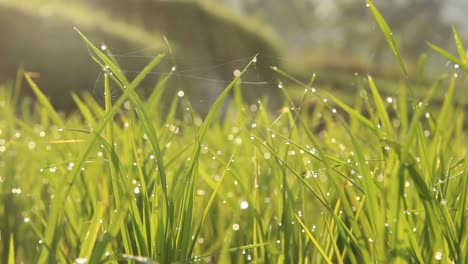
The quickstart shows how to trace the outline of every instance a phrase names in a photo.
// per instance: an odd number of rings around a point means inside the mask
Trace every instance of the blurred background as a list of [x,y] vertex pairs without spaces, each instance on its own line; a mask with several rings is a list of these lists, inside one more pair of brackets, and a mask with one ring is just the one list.
[[[396,95],[398,87],[394,85],[403,78],[400,69],[364,0],[175,0],[171,1],[133,0],[0,0],[0,84],[15,81],[20,66],[29,73],[58,109],[68,111],[74,108],[70,92],[86,92],[97,98],[102,97],[102,70],[92,59],[86,46],[73,27],[78,28],[94,43],[113,56],[130,79],[154,56],[160,53],[167,53],[163,63],[147,80],[141,93],[149,93],[158,79],[172,73],[168,96],[183,90],[199,113],[203,114],[223,89],[233,78],[233,71],[242,69],[257,53],[257,62],[243,79],[243,92],[247,101],[254,102],[265,97],[273,109],[282,107],[278,86],[287,85],[294,91],[294,84],[290,84],[269,67],[274,66],[307,83],[313,73],[317,73],[317,87],[335,91],[345,98],[357,93],[356,78],[363,78],[370,72],[387,95]],[[463,12],[468,9],[468,0],[374,0],[391,28],[412,76],[416,76],[416,67],[422,53],[427,55],[425,79],[429,82],[442,74],[459,70],[428,48],[426,41],[455,52],[451,26],[455,25],[468,44],[468,18]],[[466,102],[465,96],[459,96],[459,101]],[[116,98],[120,90],[114,89]]]

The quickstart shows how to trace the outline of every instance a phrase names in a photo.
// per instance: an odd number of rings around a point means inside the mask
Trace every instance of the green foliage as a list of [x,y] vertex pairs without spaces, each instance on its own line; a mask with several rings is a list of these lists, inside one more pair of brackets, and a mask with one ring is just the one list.
[[[161,117],[163,93],[172,74],[160,79],[146,102],[135,92],[151,70],[157,67],[163,56],[156,57],[130,82],[113,61],[79,33],[104,71],[104,91],[108,91],[111,82],[122,89],[122,95],[114,102],[106,95],[104,108],[89,96],[73,96],[79,110],[64,117],[57,113],[30,78],[26,77],[39,101],[30,109],[26,99],[17,101],[16,90],[9,87],[0,89],[0,187],[2,191],[0,206],[0,232],[10,237],[0,248],[1,262],[74,263],[181,263],[203,261],[210,263],[347,263],[451,262],[465,263],[468,258],[467,222],[468,182],[468,165],[464,108],[454,103],[455,77],[435,83],[420,103],[407,95],[408,83],[401,84],[399,98],[383,99],[378,82],[369,77],[352,107],[336,97],[314,88],[315,74],[306,85],[277,68],[278,78],[292,81],[304,89],[297,104],[292,97],[286,84],[282,88],[287,104],[276,114],[269,113],[262,101],[253,107],[242,100],[240,79],[255,59],[224,90],[203,120],[193,111],[187,98],[181,95],[172,100],[169,113]],[[440,109],[430,108],[435,92],[447,85],[445,100]],[[217,112],[232,89],[236,98],[222,117]],[[307,109],[307,101],[315,102],[313,109]],[[183,113],[179,120],[174,113],[178,110]]]

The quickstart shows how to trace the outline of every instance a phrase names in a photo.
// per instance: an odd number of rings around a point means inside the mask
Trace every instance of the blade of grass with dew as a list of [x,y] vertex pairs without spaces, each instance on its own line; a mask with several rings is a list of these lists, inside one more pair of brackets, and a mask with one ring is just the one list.
[[452,26],[452,31],[454,36],[455,42],[460,60],[461,60],[462,64],[468,66],[468,59],[467,52],[463,44],[463,42],[455,26],[453,24]]
[[456,225],[456,230],[457,228],[459,236],[458,239],[459,243],[458,248],[460,248],[460,254],[461,252],[460,260],[467,259],[468,257],[468,240],[465,234],[467,234],[468,230],[468,219],[467,214],[468,210],[465,208],[468,208],[468,154],[465,154],[465,161],[463,165],[464,169],[463,170],[463,174],[460,180],[461,192],[460,190],[459,198],[460,198],[456,204],[459,204],[458,208],[462,209],[456,211],[454,217]]
[[395,57],[396,57],[405,76],[406,77],[408,77],[408,73],[400,52],[393,37],[393,34],[390,28],[378,9],[376,7],[371,0],[366,0],[367,4],[385,37]]
[[108,245],[112,240],[116,238],[117,234],[120,232],[121,228],[124,224],[126,215],[127,217],[129,199],[124,199],[118,211],[113,215],[111,224],[108,227],[102,239],[95,245],[88,263],[100,263],[102,259],[105,254],[106,249]]
[[304,186],[313,194],[324,207],[329,208],[329,206],[323,197],[322,197],[304,180],[302,176],[298,174],[295,170],[286,163],[282,157],[269,146],[259,138],[255,137],[256,141],[265,148],[276,157],[276,159],[282,163],[287,170],[291,172],[297,179],[301,181]]
[[37,98],[39,102],[46,110],[50,118],[54,123],[55,125],[59,127],[63,127],[64,126],[63,122],[51,104],[47,98],[36,84],[30,77],[29,75],[25,73],[24,76],[32,89]]
[[[87,39],[78,29],[77,31],[83,39],[93,51],[113,73],[113,76],[119,80],[124,89],[124,93],[118,100],[122,99],[124,94],[128,94],[128,97],[134,106],[138,115],[142,120],[141,124],[148,138],[150,144],[156,157],[162,190],[165,202],[164,203],[162,215],[167,217],[161,219],[165,230],[169,230],[167,228],[171,224],[166,222],[172,218],[168,215],[170,211],[169,206],[169,195],[167,189],[167,183],[166,174],[163,156],[159,145],[159,141],[155,129],[148,116],[141,101],[134,91],[135,86],[133,89],[129,89],[128,81],[117,66],[104,54]],[[144,77],[149,73],[152,68],[158,64],[162,58],[162,54],[152,61],[154,65],[149,64],[149,65],[145,67],[130,85],[134,83],[139,84]],[[163,243],[161,248],[163,253],[167,253],[165,248],[168,244]],[[163,241],[169,241],[170,234],[166,233],[164,234],[165,240]]]
[[310,240],[314,246],[318,251],[323,258],[325,262],[330,264],[333,263],[328,257],[317,240],[313,235],[312,233],[304,223],[298,215],[296,215],[296,218],[297,220],[305,231]]
[[182,255],[188,257],[191,242],[191,233],[193,217],[193,187],[195,183],[195,177],[197,169],[198,158],[200,154],[201,145],[208,129],[214,119],[216,113],[231,90],[242,76],[254,62],[253,58],[241,72],[224,90],[219,96],[209,111],[198,132],[196,139],[197,144],[195,146],[192,152],[187,172],[187,177],[192,184],[187,184],[183,193],[182,200],[185,204],[183,208],[184,212],[180,220],[180,226],[182,226],[180,239],[178,242],[180,251]]
[[217,195],[224,178],[228,171],[230,165],[232,161],[235,154],[235,152],[233,152],[230,157],[227,163],[223,172],[218,180],[216,185],[211,194],[209,199],[207,203],[204,207],[205,208],[204,210],[199,224],[195,230],[190,247],[188,254],[190,256],[192,255],[194,248],[198,240],[198,238],[206,218],[207,218],[209,210],[210,210]]
[[[440,78],[431,88],[422,103],[417,106],[415,111],[410,122],[408,129],[404,138],[404,142],[405,146],[410,146],[414,143],[418,128],[421,124],[421,120],[420,120],[425,113],[429,103],[435,95],[436,91],[440,88],[442,84],[442,80]],[[407,106],[405,98],[404,100],[400,100],[400,104],[403,104],[401,112],[405,110]],[[402,157],[403,163],[405,162],[407,153],[402,153]],[[402,149],[405,151],[410,149],[409,147]],[[402,114],[407,116],[407,112]]]
[[360,113],[351,107],[349,106],[341,100],[329,93],[328,92],[327,97],[328,97],[341,108],[347,112],[351,117],[356,119],[358,120],[364,125],[370,129],[375,133],[377,133],[377,129],[375,125],[370,120],[365,117]]
[[[324,157],[332,162],[338,163],[339,164],[333,166],[329,165],[330,167],[330,171],[334,171],[335,172],[345,179],[353,184],[360,192],[364,193],[364,191],[360,185],[351,178],[337,170],[336,168],[341,166],[346,163],[343,163],[342,161],[335,158],[331,156]],[[291,145],[293,145],[303,151],[307,155],[312,157],[318,161],[323,162],[323,159],[308,150],[299,144],[294,141],[291,140],[287,137],[270,129],[270,131],[274,133],[276,135],[284,139],[289,141]]]
[[135,160],[137,175],[141,188],[138,188],[138,193],[141,198],[141,205],[137,204],[137,200],[133,200],[130,205],[130,211],[132,214],[132,218],[131,225],[133,229],[131,233],[136,237],[133,240],[137,247],[137,251],[130,253],[145,256],[151,256],[152,242],[150,238],[151,226],[147,226],[151,223],[150,217],[151,213],[151,205],[149,199],[147,186],[145,176],[142,168],[141,159],[138,154],[138,148],[135,142],[132,129],[130,127],[130,136],[128,140],[131,144],[131,148],[133,153],[133,160]]
[[379,118],[382,123],[383,130],[385,131],[386,137],[393,138],[395,137],[395,134],[391,124],[387,109],[385,108],[384,103],[380,94],[372,77],[369,74],[368,78],[369,86],[373,96],[373,101],[374,101]]
[[379,213],[380,204],[379,203],[380,200],[374,182],[374,178],[366,161],[361,144],[357,140],[346,123],[342,122],[343,126],[348,133],[352,143],[359,171],[362,176],[363,188],[364,189],[367,202],[366,207],[368,211],[367,217],[372,229],[368,235],[373,236],[369,238],[374,239],[376,252],[373,252],[374,261],[383,261],[385,254],[384,237],[385,233],[383,229],[384,226],[378,224],[385,221],[381,219],[384,215]]
[[[57,229],[63,205],[62,203],[67,197],[74,183],[76,178],[79,174],[91,150],[99,135],[114,116],[131,93],[140,84],[143,79],[153,68],[159,64],[163,56],[159,55],[152,60],[148,64],[128,86],[119,99],[114,104],[110,110],[103,117],[96,127],[95,132],[88,140],[84,149],[77,161],[76,165],[68,178],[64,177],[62,186],[67,186],[69,187],[59,189],[53,202],[49,215],[48,224],[44,236],[44,243],[50,247],[42,247],[39,255],[38,262],[43,263],[52,261],[51,257],[55,255],[57,241],[59,234]],[[84,35],[80,35],[86,40],[87,40]]]
[[96,243],[97,239],[98,233],[101,227],[101,223],[104,212],[104,207],[103,205],[98,203],[96,208],[95,209],[93,217],[88,227],[88,230],[84,239],[83,240],[81,249],[79,254],[79,258],[87,259],[92,256],[92,251]]
[[427,42],[427,45],[432,49],[441,55],[445,58],[454,63],[458,65],[466,72],[468,72],[468,64],[465,64],[459,59],[442,48],[438,46],[431,43]]
[[[454,103],[453,101],[455,94],[455,90],[457,77],[453,76],[450,81],[449,87],[445,94],[445,97],[436,123],[437,125],[434,135],[435,139],[439,137],[444,138],[446,137],[445,133],[446,133],[448,127],[454,126],[450,123],[454,121],[451,117],[454,110],[453,107]],[[433,146],[431,154],[432,153],[436,154],[434,147]],[[437,140],[433,141],[436,142]]]

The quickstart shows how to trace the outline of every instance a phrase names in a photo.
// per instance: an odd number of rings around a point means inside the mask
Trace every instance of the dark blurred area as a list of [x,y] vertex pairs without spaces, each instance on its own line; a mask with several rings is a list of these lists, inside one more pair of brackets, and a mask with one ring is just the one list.
[[[27,71],[35,73],[35,80],[57,108],[67,111],[73,108],[70,92],[88,92],[100,97],[102,86],[100,77],[101,69],[92,59],[85,44],[73,28],[77,27],[98,46],[105,44],[130,79],[155,55],[162,52],[167,54],[163,63],[150,77],[144,85],[148,93],[158,78],[173,72],[174,76],[170,84],[172,95],[182,89],[191,100],[197,111],[203,113],[233,77],[233,72],[242,68],[258,53],[258,61],[244,78],[243,92],[247,101],[254,102],[266,96],[274,108],[280,106],[280,93],[277,88],[279,78],[269,66],[277,66],[299,78],[306,79],[314,72],[318,72],[322,83],[343,89],[351,83],[356,73],[368,73],[388,79],[398,78],[397,64],[383,36],[366,6],[365,1],[355,0],[261,0],[173,1],[132,0],[10,1],[0,1],[0,84],[14,79],[20,65]],[[426,40],[450,50],[454,50],[454,43],[450,26],[455,24],[465,39],[468,31],[467,20],[461,10],[468,10],[468,2],[461,0],[376,0],[375,3],[387,20],[410,68],[414,73],[418,57],[423,53],[433,54],[428,61],[429,72],[453,66],[427,48]]]

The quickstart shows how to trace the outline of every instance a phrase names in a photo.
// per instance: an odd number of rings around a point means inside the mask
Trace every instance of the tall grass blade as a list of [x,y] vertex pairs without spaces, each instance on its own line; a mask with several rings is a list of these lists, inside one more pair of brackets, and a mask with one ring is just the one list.
[[400,52],[396,44],[396,42],[393,36],[393,34],[390,28],[378,9],[376,7],[371,0],[366,0],[367,4],[367,5],[370,9],[380,28],[384,35],[390,47],[398,61],[402,70],[406,77],[408,76],[408,73]]
[[13,235],[10,236],[9,245],[8,260],[8,264],[15,264],[15,248],[14,239]]
[[60,128],[64,126],[63,122],[50,102],[47,98],[42,92],[36,84],[26,72],[24,76],[32,89],[37,98],[39,103],[43,106],[51,120],[53,121],[56,126],[60,127]]

